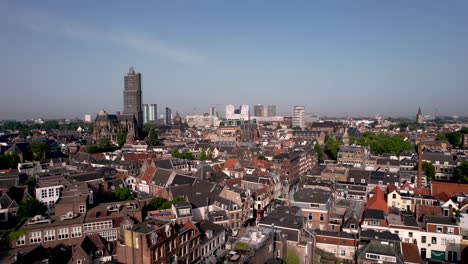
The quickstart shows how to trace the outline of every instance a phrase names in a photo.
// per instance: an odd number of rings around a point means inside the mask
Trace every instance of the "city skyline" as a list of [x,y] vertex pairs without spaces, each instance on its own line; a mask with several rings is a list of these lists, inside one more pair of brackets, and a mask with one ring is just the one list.
[[208,112],[209,107],[214,106],[220,111],[228,104],[253,106],[260,103],[277,105],[279,115],[290,115],[294,105],[304,105],[307,111],[324,116],[413,116],[420,105],[424,114],[468,116],[466,88],[468,80],[464,70],[468,56],[467,19],[465,14],[468,4],[461,1],[450,2],[450,5],[425,1],[378,3],[363,1],[360,6],[349,3],[314,3],[302,2],[296,7],[279,2],[257,3],[247,5],[209,1],[196,3],[155,3],[138,7],[137,15],[122,16],[127,10],[128,2],[116,2],[112,7],[104,3],[21,2],[7,1],[0,4],[1,33],[10,40],[0,43],[1,56],[8,62],[0,66],[2,94],[0,101],[0,119],[61,118],[82,118],[85,113],[95,116],[101,108],[109,112],[122,111],[122,77],[130,66],[135,66],[145,77],[142,103],[155,103],[163,107],[167,106],[183,114]]

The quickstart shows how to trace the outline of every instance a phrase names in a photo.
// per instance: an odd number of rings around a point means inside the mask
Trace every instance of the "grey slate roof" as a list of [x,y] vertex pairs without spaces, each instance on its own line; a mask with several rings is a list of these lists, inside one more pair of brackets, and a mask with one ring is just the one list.
[[296,202],[315,203],[320,204],[324,204],[329,200],[331,193],[332,192],[322,190],[320,189],[304,189],[297,191],[294,195],[294,199]]
[[456,226],[457,224],[453,218],[445,216],[427,216],[426,219],[426,223],[434,224],[451,225]]
[[370,209],[366,209],[364,212],[364,218],[367,219],[373,219],[384,220],[385,218],[384,212],[380,210]]

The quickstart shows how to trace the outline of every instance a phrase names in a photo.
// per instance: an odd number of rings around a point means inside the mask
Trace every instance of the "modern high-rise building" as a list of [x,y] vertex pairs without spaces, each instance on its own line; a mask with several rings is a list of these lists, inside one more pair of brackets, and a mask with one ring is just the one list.
[[254,116],[257,117],[264,117],[264,106],[260,104],[256,104],[258,105],[254,105]]
[[143,123],[145,124],[147,123],[156,121],[157,117],[157,104],[143,104]]
[[305,128],[305,107],[303,106],[295,106],[293,110],[292,121],[292,127],[298,127],[302,129]]
[[235,106],[233,105],[226,105],[226,119],[231,120],[245,120],[245,121],[249,120],[249,106],[247,105],[242,105],[239,109],[235,109]]
[[154,121],[157,121],[157,104],[150,104],[149,107],[149,120],[150,122]]
[[145,124],[149,122],[149,106],[148,104],[144,104],[142,105],[143,111],[143,124]]
[[273,117],[277,115],[276,110],[276,105],[268,105],[267,108],[267,117]]
[[143,122],[142,99],[142,90],[141,75],[140,73],[136,73],[133,67],[130,67],[128,74],[124,78],[124,91],[123,98],[124,102],[123,115],[132,115],[136,118],[137,122],[137,127],[142,129]]
[[165,123],[168,126],[172,125],[171,109],[168,107],[166,107]]
[[209,110],[209,115],[211,116],[215,116],[216,114],[216,108],[214,107],[210,107]]

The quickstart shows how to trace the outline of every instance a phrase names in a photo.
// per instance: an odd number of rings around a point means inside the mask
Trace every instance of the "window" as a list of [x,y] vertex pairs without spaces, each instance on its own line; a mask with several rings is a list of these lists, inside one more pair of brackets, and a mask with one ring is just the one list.
[[60,188],[56,188],[55,190],[55,194],[56,196],[60,196]]
[[107,241],[113,241],[117,240],[117,231],[115,230],[110,230],[112,231],[108,231],[100,232],[99,235],[105,239]]
[[308,216],[308,220],[311,221],[312,219],[312,213],[309,213]]
[[46,230],[43,235],[44,239],[45,242],[50,241],[56,240],[55,239],[55,230]]
[[69,233],[68,235],[69,231],[68,228],[62,228],[57,230],[58,236],[57,234],[58,240],[67,239],[68,239],[69,235]]
[[350,182],[354,183],[354,178],[350,178]]
[[322,214],[320,214],[320,222],[323,222],[324,220],[324,215]]
[[77,264],[82,264],[82,260],[80,259],[78,259],[77,262]]
[[413,233],[411,232],[409,232],[409,237],[412,238],[413,238]]
[[365,179],[361,179],[361,183],[366,183]]
[[431,240],[431,244],[437,244],[437,238],[436,237],[432,237]]
[[455,244],[455,239],[448,239],[447,241],[449,246],[454,246]]
[[421,241],[422,243],[426,243],[426,236],[422,236]]
[[443,231],[443,227],[439,226],[436,227],[436,232],[438,233],[442,233]]
[[42,232],[38,231],[40,232],[31,232],[29,235],[30,240],[30,244],[39,243],[40,243],[42,239],[40,238],[42,238],[41,234]]
[[447,233],[450,234],[454,234],[454,228],[452,227],[448,227],[447,229]]
[[81,237],[82,233],[82,229],[81,226],[74,226],[76,227],[72,227],[71,232],[71,236],[72,238],[77,237]]
[[345,250],[341,250],[340,256],[341,255],[342,256],[346,256],[346,251]]
[[86,212],[86,205],[80,205],[79,208],[79,213],[83,213],[82,214]]
[[48,193],[49,197],[53,197],[54,195],[54,190],[55,189],[52,188],[48,189]]
[[26,240],[26,236],[24,235],[20,236],[17,240],[16,243],[18,246],[23,245],[25,245]]
[[355,227],[355,224],[351,224],[350,227],[352,229],[356,228]]
[[43,189],[41,191],[41,198],[46,198],[47,196],[47,190]]

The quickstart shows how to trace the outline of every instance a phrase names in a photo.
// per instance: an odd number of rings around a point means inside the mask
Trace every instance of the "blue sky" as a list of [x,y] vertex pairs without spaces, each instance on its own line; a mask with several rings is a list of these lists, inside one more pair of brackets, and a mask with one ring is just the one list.
[[222,112],[225,104],[277,104],[279,114],[290,114],[293,105],[305,105],[307,111],[325,115],[353,116],[382,114],[396,116],[414,115],[421,104],[423,112],[432,114],[437,107],[442,115],[468,115],[468,1],[229,1],[24,1],[0,1],[0,56],[3,60],[0,64],[0,119],[79,117],[86,113],[95,114],[103,108],[111,112],[122,110],[123,76],[131,65],[143,74],[143,102],[157,104],[160,113],[166,105],[182,113],[207,112],[209,106],[217,106]]

